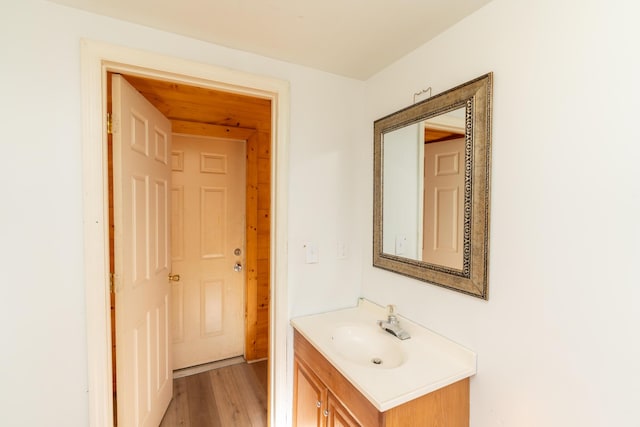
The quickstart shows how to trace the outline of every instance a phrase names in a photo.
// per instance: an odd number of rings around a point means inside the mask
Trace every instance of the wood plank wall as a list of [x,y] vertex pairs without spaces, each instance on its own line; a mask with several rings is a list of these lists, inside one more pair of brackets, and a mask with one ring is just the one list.
[[[114,215],[113,160],[113,137],[109,132],[107,135],[107,151],[108,188],[109,244],[109,271],[111,276],[115,271],[115,238]],[[110,292],[111,345],[112,355],[111,359],[112,365],[113,410],[114,423],[117,423],[117,401],[116,397],[117,391],[116,349],[115,296],[115,292]],[[107,114],[112,115],[112,84],[111,77],[112,73],[107,73]]]
[[270,216],[271,206],[271,131],[258,131],[258,253],[258,257],[257,317],[255,344],[255,359],[268,358],[270,287],[270,258],[271,236],[271,220]]

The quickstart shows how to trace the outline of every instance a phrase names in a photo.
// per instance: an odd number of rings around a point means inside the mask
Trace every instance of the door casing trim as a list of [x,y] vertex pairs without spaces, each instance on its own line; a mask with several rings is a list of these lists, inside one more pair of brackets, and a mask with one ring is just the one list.
[[111,336],[109,290],[109,240],[106,111],[106,72],[112,71],[206,87],[270,99],[272,106],[271,228],[271,275],[269,337],[269,368],[271,373],[269,383],[269,425],[288,425],[290,376],[288,366],[288,312],[287,257],[286,244],[288,235],[287,222],[287,200],[290,91],[286,81],[110,44],[82,39],[81,46],[83,218],[84,252],[84,274],[86,313],[89,415],[89,425],[97,427],[113,427],[113,396],[111,356]]

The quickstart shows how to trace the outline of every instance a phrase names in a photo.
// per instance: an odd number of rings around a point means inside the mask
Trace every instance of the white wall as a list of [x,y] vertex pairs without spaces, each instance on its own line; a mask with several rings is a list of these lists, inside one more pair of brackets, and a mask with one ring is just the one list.
[[384,134],[383,143],[383,174],[382,181],[384,185],[383,212],[385,226],[383,230],[383,253],[399,255],[413,259],[421,259],[422,239],[419,237],[422,229],[423,180],[424,164],[420,159],[424,159],[424,127],[419,122]]
[[[83,273],[80,72],[80,38],[87,38],[287,80],[291,83],[290,178],[289,208],[290,296],[288,311],[300,314],[354,304],[359,293],[360,237],[354,232],[356,199],[350,196],[356,192],[359,179],[349,166],[358,160],[353,141],[361,139],[365,129],[359,130],[352,123],[363,123],[364,83],[142,27],[70,9],[39,0],[23,0],[2,4],[0,14],[0,100],[0,123],[3,166],[0,170],[2,193],[0,215],[0,341],[0,424],[16,426],[86,426],[88,421],[85,311]],[[303,264],[302,241],[314,240],[320,251],[320,264]],[[336,260],[335,249],[338,237],[350,246],[347,259]]]
[[[367,81],[367,117],[370,122],[412,102],[412,93],[431,85],[436,93],[490,71],[494,71],[493,148],[490,253],[490,285],[488,302],[429,285],[371,267],[371,246],[363,246],[363,296],[382,304],[395,303],[400,313],[478,352],[478,372],[471,382],[471,423],[472,427],[638,426],[640,394],[640,281],[637,270],[640,260],[640,181],[637,176],[640,147],[640,128],[637,124],[640,110],[640,58],[637,54],[640,31],[636,21],[640,9],[634,1],[557,0],[497,0]],[[371,176],[371,158],[366,158],[359,164],[361,176]],[[361,215],[367,218],[372,208],[370,200],[362,200]],[[360,143],[361,151],[371,153],[371,135]],[[371,219],[362,224],[362,235],[371,235]],[[369,181],[359,191],[372,194]]]

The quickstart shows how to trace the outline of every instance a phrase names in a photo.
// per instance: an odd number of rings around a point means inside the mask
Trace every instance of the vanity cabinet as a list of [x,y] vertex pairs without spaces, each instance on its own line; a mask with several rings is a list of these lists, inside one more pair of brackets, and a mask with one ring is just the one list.
[[469,427],[469,379],[467,378],[382,412],[380,411],[295,329],[294,332],[294,427],[403,427],[417,425],[424,427]]

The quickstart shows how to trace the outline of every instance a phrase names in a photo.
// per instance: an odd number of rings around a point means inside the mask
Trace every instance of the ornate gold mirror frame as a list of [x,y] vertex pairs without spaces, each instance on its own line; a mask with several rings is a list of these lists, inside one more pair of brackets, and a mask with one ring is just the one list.
[[[374,203],[373,262],[374,266],[480,298],[488,300],[489,219],[490,203],[491,130],[492,72],[375,121],[374,126]],[[391,141],[391,133],[413,125],[428,123],[456,110],[464,113],[460,120],[464,125],[460,135],[464,140],[464,159],[460,159],[464,174],[464,182],[460,186],[462,206],[455,209],[460,226],[454,225],[455,233],[461,233],[461,262],[457,265],[445,265],[423,260],[421,255],[408,257],[402,255],[403,251],[390,251],[383,241],[385,225],[384,211],[385,187],[385,135]],[[429,226],[419,232],[417,241],[427,243]],[[387,197],[398,197],[399,188],[387,188]],[[418,147],[424,143],[420,139],[425,135],[422,131],[415,136]],[[414,197],[413,192],[406,191],[406,197]],[[418,200],[421,213],[424,201]],[[417,158],[416,162],[425,163],[423,159]],[[423,146],[418,152],[425,151]],[[419,197],[430,197],[426,194]]]

